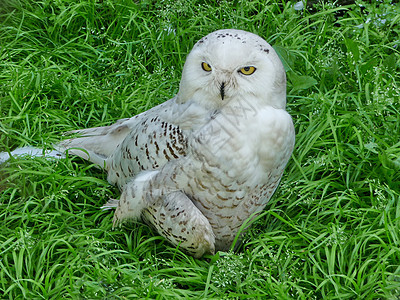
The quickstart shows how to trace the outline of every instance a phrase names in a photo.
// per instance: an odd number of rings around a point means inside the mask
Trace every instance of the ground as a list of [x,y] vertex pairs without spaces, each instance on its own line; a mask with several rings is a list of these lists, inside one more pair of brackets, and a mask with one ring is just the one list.
[[172,97],[177,91],[184,60],[194,43],[209,32],[223,28],[238,28],[257,33],[273,45],[285,64],[288,80],[288,109],[294,120],[297,136],[295,149],[278,190],[264,212],[252,225],[244,241],[237,250],[197,260],[174,248],[143,224],[133,224],[111,231],[112,213],[98,209],[110,198],[118,198],[119,191],[107,183],[105,175],[95,167],[77,158],[55,161],[42,158],[13,160],[0,167],[0,291],[3,299],[61,299],[129,299],[138,298],[161,299],[194,298],[277,299],[395,299],[400,296],[400,29],[400,7],[388,0],[361,2],[344,6],[317,3],[302,10],[294,10],[295,2],[253,1],[130,1],[6,0],[0,9],[0,152],[23,146],[50,147],[65,131],[110,124],[116,120],[142,112]]

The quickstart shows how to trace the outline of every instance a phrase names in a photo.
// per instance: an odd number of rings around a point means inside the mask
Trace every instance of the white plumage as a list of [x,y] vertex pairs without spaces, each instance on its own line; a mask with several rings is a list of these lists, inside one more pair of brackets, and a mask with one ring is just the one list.
[[196,257],[219,250],[229,249],[241,225],[253,214],[262,210],[276,189],[293,149],[295,136],[292,120],[286,110],[286,77],[281,61],[271,46],[257,35],[244,31],[229,29],[211,33],[196,43],[186,60],[178,94],[172,99],[137,116],[119,121],[108,127],[79,130],[80,137],[67,140],[57,145],[56,149],[81,156],[103,167],[108,173],[108,182],[119,185],[122,192],[120,202],[111,201],[105,207],[117,207],[114,216],[114,226],[126,220],[142,219],[153,226],[164,237]]

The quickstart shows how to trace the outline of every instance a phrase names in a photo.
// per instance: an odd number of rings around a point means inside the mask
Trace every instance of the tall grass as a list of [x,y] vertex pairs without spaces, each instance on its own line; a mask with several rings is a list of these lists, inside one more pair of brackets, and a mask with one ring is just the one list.
[[213,30],[224,28],[237,28],[257,33],[272,44],[284,62],[288,77],[288,110],[294,119],[297,136],[296,147],[279,189],[261,216],[252,226],[240,248],[236,252],[221,253],[198,260],[184,254],[142,224],[132,224],[120,230],[111,230],[111,214],[98,209],[109,197],[118,198],[119,191],[107,183],[105,175],[93,166],[76,158],[57,161],[21,158],[0,166],[0,289],[3,299],[76,299],[130,299],[134,298],[167,299],[186,298],[285,299],[395,299],[400,296],[400,42],[400,7],[386,0],[368,3],[361,1],[345,7],[322,2],[297,12],[293,2],[256,1],[135,1],[6,0],[0,8],[0,151],[8,151],[27,144],[45,148],[61,138],[62,131],[111,124],[116,120],[142,112],[170,98],[177,92],[182,68],[186,55],[197,40]]

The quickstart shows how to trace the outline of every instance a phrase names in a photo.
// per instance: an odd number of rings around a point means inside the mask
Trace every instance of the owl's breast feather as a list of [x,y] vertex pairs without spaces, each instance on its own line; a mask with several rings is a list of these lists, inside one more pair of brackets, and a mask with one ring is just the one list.
[[270,107],[261,111],[260,112],[257,119],[258,129],[254,141],[258,156],[260,160],[260,164],[265,170],[280,169],[282,172],[292,153],[295,140],[295,132],[293,122],[291,117],[285,110],[279,109],[275,109]]
[[248,179],[255,176],[259,177],[257,181],[267,173],[281,173],[290,157],[294,145],[295,135],[293,123],[289,114],[285,110],[268,107],[251,113],[243,114],[234,114],[229,111],[223,111],[215,118],[195,133],[195,139],[196,143],[193,145],[204,158],[213,165],[218,165],[222,172],[226,172],[226,174],[232,178],[237,178],[239,181]]

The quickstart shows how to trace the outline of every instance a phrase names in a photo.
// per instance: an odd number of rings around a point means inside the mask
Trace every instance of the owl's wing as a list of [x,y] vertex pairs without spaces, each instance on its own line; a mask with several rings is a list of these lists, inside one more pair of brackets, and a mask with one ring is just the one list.
[[90,128],[86,129],[72,131],[67,133],[76,135],[77,137],[64,140],[54,145],[54,148],[58,151],[64,153],[68,150],[69,155],[75,155],[99,165],[102,168],[108,168],[105,164],[106,159],[110,157],[129,134],[133,130],[140,128],[141,124],[148,119],[156,115],[170,105],[170,100],[164,103],[131,118],[122,119],[110,126]]
[[130,127],[134,126],[139,116],[136,116],[132,118],[119,120],[113,125],[102,127],[98,127],[72,131],[68,134],[76,134],[78,137],[68,139],[60,142],[54,145],[55,149],[63,153],[68,150],[68,153],[74,155],[79,156],[96,164],[103,168],[106,159],[114,152],[116,148],[130,132]]
[[141,119],[137,126],[131,128],[129,133],[124,139],[116,148],[114,152],[107,158],[105,162],[108,173],[108,181],[113,184],[117,184],[120,187],[124,186],[130,179],[141,172],[155,170],[161,168],[168,162],[186,156],[188,147],[188,139],[187,134],[176,125],[170,122],[165,121],[162,116],[153,114]]

